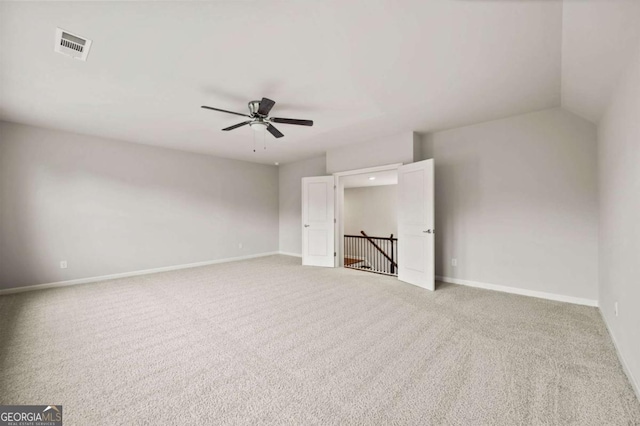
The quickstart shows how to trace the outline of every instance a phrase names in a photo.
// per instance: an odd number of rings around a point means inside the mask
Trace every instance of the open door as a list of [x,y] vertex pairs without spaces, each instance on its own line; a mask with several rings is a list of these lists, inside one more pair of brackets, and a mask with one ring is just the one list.
[[334,267],[334,213],[335,191],[334,176],[322,176],[302,178],[302,233],[303,237],[302,258],[303,265],[314,266]]
[[433,159],[431,159],[402,166],[398,168],[398,279],[402,281],[422,287],[429,290],[435,291],[434,247],[434,166]]

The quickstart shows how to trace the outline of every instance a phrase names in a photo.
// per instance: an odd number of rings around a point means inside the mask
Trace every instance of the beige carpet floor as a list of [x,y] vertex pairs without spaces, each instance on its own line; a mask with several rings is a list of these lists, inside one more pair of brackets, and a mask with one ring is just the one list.
[[640,425],[640,406],[623,372],[598,309],[445,284],[432,293],[387,277],[354,270],[302,267],[294,257],[274,256],[265,258],[0,297],[0,404],[63,404],[66,425],[136,425],[287,424],[538,425]]

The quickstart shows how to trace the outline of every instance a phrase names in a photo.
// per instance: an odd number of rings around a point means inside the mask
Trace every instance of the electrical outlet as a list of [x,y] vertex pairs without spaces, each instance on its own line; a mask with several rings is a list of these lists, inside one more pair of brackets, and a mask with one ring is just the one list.
[[239,249],[242,249],[243,247],[243,243],[239,243],[238,245]]
[[62,269],[66,269],[67,267],[67,261],[60,261],[60,268]]
[[457,267],[457,260],[456,258],[452,258],[451,261],[451,266],[453,267]]
[[615,302],[614,304],[614,308],[615,316],[618,317],[618,302]]

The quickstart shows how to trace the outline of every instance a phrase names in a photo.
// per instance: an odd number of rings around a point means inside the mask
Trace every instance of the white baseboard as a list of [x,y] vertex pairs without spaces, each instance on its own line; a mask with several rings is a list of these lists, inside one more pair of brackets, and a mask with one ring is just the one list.
[[295,257],[302,258],[302,256],[301,254],[286,252],[281,251],[277,253],[279,254],[289,256]]
[[604,323],[610,336],[616,350],[618,358],[629,381],[631,385],[635,392],[637,398],[640,400],[640,384],[635,378],[632,374],[625,359],[620,350],[619,346],[606,318],[601,311],[600,313]]
[[85,278],[41,284],[5,289],[0,289],[0,295],[60,287],[90,283],[120,278],[177,270],[202,266],[243,260],[279,254],[279,252],[267,252],[257,254],[228,258],[185,264],[136,271]]
[[456,284],[473,287],[491,290],[509,293],[539,298],[582,305],[596,307],[599,305],[597,300],[581,298],[537,291],[499,285],[455,278],[440,276],[436,276],[436,280],[448,283]]

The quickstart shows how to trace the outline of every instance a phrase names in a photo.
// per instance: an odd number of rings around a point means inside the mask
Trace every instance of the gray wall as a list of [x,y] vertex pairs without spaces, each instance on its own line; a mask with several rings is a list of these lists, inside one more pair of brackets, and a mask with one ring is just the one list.
[[345,188],[344,193],[344,235],[360,235],[360,231],[363,230],[370,236],[381,237],[389,237],[391,233],[397,236],[397,185],[386,185],[382,186],[375,186],[351,188]]
[[[278,247],[278,171],[276,167],[224,159],[15,124],[0,122],[0,289],[118,273],[276,251]],[[68,261],[68,269],[59,269],[60,260]]]
[[291,254],[302,255],[302,234],[301,230],[302,206],[302,177],[322,176],[326,175],[325,155],[280,166],[279,175],[279,246],[281,252]]
[[[640,122],[640,47],[636,55],[629,64],[614,93],[607,111],[599,126],[598,156],[599,160],[600,254],[600,308],[619,350],[638,395],[640,395]],[[620,304],[617,318],[614,311],[614,302]]]
[[[553,109],[426,135],[422,151],[425,158],[435,158],[436,216],[436,274],[442,276],[594,300],[598,299],[597,268],[598,245],[596,150],[597,131],[594,125],[562,109]],[[451,258],[456,258],[459,266],[451,267]]]

